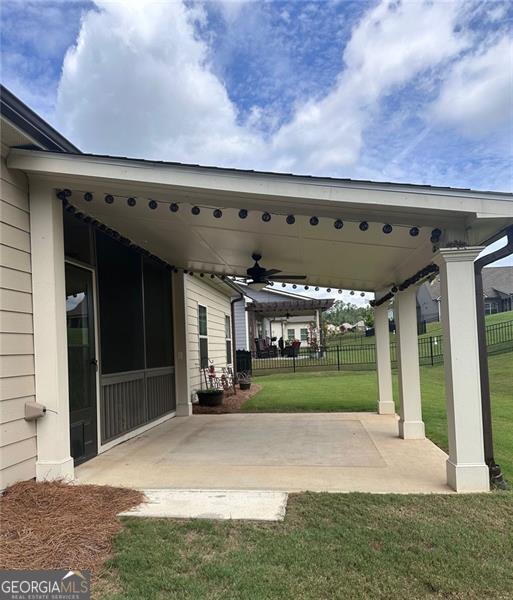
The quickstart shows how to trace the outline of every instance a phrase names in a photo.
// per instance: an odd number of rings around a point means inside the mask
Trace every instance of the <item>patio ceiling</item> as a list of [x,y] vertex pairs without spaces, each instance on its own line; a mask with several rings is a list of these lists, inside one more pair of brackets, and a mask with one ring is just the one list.
[[[243,275],[252,262],[251,253],[262,253],[262,267],[282,269],[283,273],[307,276],[305,284],[371,291],[382,289],[409,276],[432,261],[433,249],[430,237],[433,228],[443,229],[442,244],[457,239],[476,245],[495,237],[513,220],[513,195],[509,194],[394,184],[386,184],[241,171],[89,155],[74,155],[13,148],[8,158],[8,167],[26,171],[34,181],[41,181],[54,188],[69,188],[73,192],[70,202],[77,208],[173,265],[206,273]],[[393,224],[393,231],[387,235],[381,231],[384,223]],[[413,238],[408,232],[411,226],[419,226],[420,234]],[[93,192],[94,200],[88,203],[82,198],[85,191]],[[292,226],[284,221],[287,214],[295,214],[296,220]],[[105,193],[116,196],[112,205],[104,202]],[[242,207],[250,212],[243,221],[237,214]],[[271,220],[266,223],[261,219],[263,210],[271,213]],[[136,197],[137,203],[132,208],[127,205],[126,197]],[[344,220],[343,229],[334,229],[335,218]],[[222,208],[222,218],[213,217],[213,208]],[[169,210],[170,203],[179,203],[179,211],[174,213]],[[197,205],[202,209],[198,216],[191,214],[191,207]],[[361,220],[370,223],[367,231],[359,230]],[[311,216],[319,217],[319,224],[313,227],[309,221]],[[158,202],[154,211],[147,206],[150,198]]]

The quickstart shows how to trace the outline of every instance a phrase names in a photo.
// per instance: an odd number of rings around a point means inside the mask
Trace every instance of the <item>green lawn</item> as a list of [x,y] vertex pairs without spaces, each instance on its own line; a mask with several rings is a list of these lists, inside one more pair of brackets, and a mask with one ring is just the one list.
[[115,555],[104,578],[98,584],[96,595],[105,599],[248,600],[332,599],[459,598],[464,599],[511,598],[513,587],[513,554],[511,530],[513,503],[511,493],[463,496],[424,496],[308,493],[290,497],[285,522],[272,524],[234,522],[150,519],[125,519],[125,528],[115,541]]
[[[262,385],[262,391],[247,402],[242,409],[249,411],[371,411],[376,410],[377,394],[376,371],[338,372],[329,371],[318,373],[279,374],[254,378],[255,382]],[[489,357],[492,398],[494,436],[496,460],[501,464],[507,477],[513,483],[513,352]],[[443,366],[421,367],[421,376],[423,403],[423,410],[427,435],[443,449],[447,451],[447,434]],[[397,381],[394,373],[394,396],[398,402]]]

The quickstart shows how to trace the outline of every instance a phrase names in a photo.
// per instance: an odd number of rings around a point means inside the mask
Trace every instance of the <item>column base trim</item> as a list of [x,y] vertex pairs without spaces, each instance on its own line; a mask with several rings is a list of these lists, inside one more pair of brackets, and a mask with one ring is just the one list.
[[36,461],[36,480],[39,481],[61,480],[72,481],[74,478],[74,461],[72,457],[69,457],[60,461]]
[[487,492],[490,490],[489,479],[489,470],[485,463],[467,464],[455,464],[449,460],[446,461],[447,484],[457,492]]
[[425,439],[425,426],[423,421],[407,421],[399,420],[399,437],[403,439]]
[[380,401],[378,404],[378,414],[383,415],[394,415],[395,413],[395,405],[394,401]]
[[176,416],[179,417],[188,417],[193,415],[193,412],[192,403],[188,402],[187,404],[177,405],[176,408]]

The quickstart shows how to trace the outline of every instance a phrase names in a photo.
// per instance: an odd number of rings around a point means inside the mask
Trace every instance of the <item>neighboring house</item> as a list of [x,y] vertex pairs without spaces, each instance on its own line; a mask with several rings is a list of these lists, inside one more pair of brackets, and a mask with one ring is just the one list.
[[255,339],[262,339],[283,338],[285,344],[296,340],[301,342],[301,346],[308,346],[310,340],[312,327],[319,332],[322,313],[333,305],[334,300],[320,300],[296,293],[291,293],[269,287],[256,291],[246,284],[238,284],[245,296],[244,301],[234,305],[236,324],[236,349],[256,351]]
[[[0,490],[19,479],[73,479],[76,465],[169,419],[192,416],[191,397],[201,381],[200,366],[211,358],[219,369],[233,361],[231,330],[248,346],[263,320],[291,316],[309,318],[324,305],[311,306],[315,301],[270,293],[272,300],[263,306],[254,297],[241,316],[239,306],[246,302],[231,279],[244,277],[254,252],[265,252],[266,264],[293,276],[305,277],[305,283],[340,289],[362,289],[380,295],[390,289],[391,282],[408,282],[435,261],[450,293],[443,303],[444,333],[448,350],[444,358],[447,412],[449,456],[446,482],[457,491],[487,491],[489,470],[484,462],[474,285],[472,262],[483,245],[503,234],[513,221],[513,194],[292,175],[84,154],[2,87],[1,91],[0,298]],[[412,439],[423,437],[418,364],[406,350],[416,344],[416,333],[410,325],[398,329],[401,420],[398,435]],[[379,413],[394,413],[388,338],[388,302],[375,309]],[[392,295],[400,324],[411,324],[415,317],[415,288],[412,284]],[[505,286],[494,284],[494,296],[508,301]],[[448,235],[458,235],[469,247],[454,248]],[[294,322],[294,337],[301,336],[301,326]],[[469,328],[466,336],[455,335],[462,326]],[[384,235],[384,223],[394,231]],[[251,325],[239,335],[247,319]],[[38,421],[29,419],[39,411]]]
[[[482,270],[485,310],[485,314],[494,314],[513,310],[513,266],[504,266],[500,267],[487,267]],[[435,277],[431,282],[426,282],[418,288],[417,295],[417,301],[419,317],[419,321],[431,322],[440,320],[440,304],[441,294],[439,277]]]

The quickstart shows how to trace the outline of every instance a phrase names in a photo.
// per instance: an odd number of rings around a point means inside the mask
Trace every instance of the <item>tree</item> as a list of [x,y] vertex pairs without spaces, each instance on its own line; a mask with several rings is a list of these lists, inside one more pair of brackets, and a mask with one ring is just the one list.
[[372,326],[374,321],[373,309],[369,306],[358,306],[349,302],[347,303],[342,300],[336,300],[332,307],[323,313],[323,321],[327,324],[329,323],[339,327],[342,323],[347,322],[353,324],[363,320],[367,326]]

